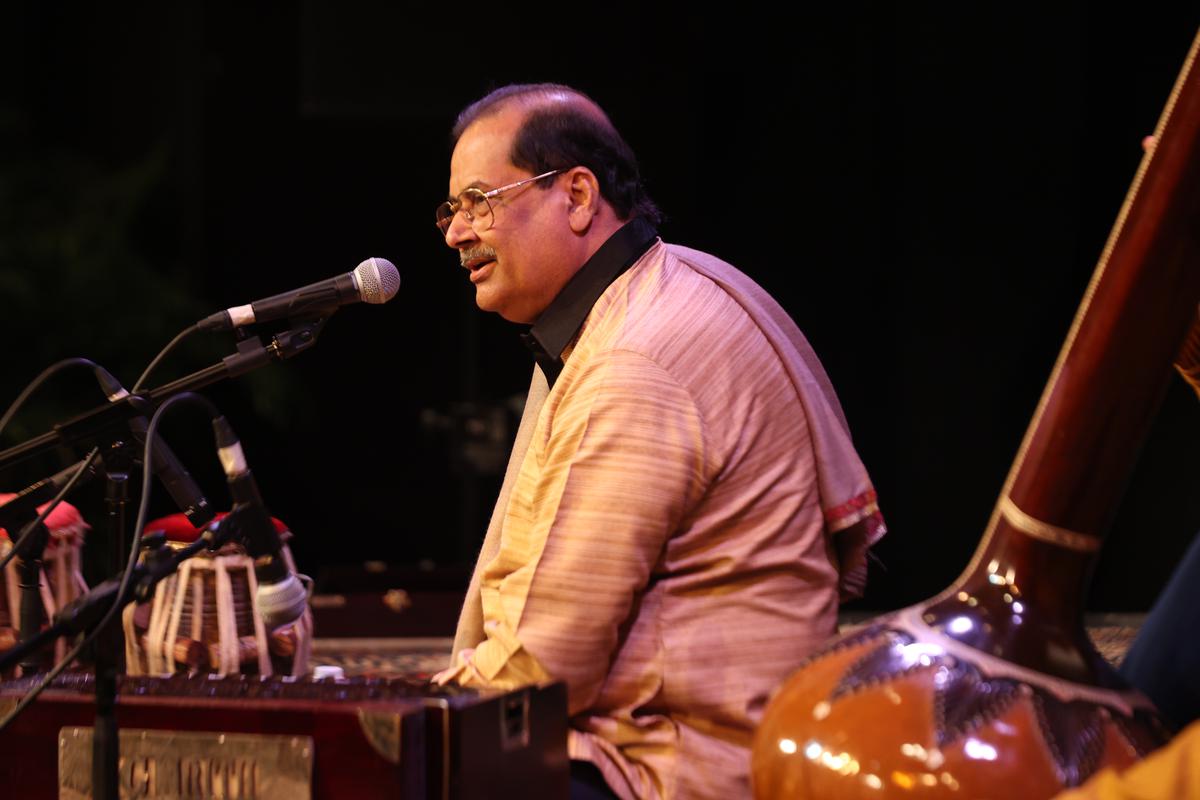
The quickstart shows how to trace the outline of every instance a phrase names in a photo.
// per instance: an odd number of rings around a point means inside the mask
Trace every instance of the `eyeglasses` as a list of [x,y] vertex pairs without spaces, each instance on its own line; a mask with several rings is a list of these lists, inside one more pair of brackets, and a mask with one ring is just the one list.
[[522,186],[562,172],[562,169],[555,169],[536,176],[505,185],[485,192],[477,188],[469,188],[460,193],[455,200],[442,203],[436,210],[436,224],[441,233],[445,235],[455,215],[461,211],[468,224],[474,225],[476,220],[487,221],[490,228],[492,210],[490,199]]

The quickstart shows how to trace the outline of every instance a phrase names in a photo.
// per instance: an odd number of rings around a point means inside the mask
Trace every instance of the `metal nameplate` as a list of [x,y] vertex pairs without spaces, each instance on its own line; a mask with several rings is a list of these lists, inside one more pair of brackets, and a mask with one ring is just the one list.
[[[119,787],[121,799],[153,798],[160,800],[295,800],[312,797],[313,738],[304,736],[127,729],[120,730]],[[92,797],[92,728],[64,726],[59,735],[59,800],[84,800]]]

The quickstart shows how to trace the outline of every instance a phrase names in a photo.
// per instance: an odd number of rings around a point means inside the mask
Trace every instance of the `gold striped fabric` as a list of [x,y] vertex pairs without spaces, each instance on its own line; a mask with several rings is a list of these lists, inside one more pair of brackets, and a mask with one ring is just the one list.
[[461,653],[443,678],[474,686],[512,687],[553,677],[568,682],[571,720],[570,756],[595,762],[617,793],[624,798],[748,798],[749,741],[769,694],[797,664],[835,629],[839,574],[834,548],[827,534],[809,421],[784,363],[755,320],[720,286],[660,242],[607,290],[592,310],[542,408],[512,486],[494,554],[477,571],[484,639]]

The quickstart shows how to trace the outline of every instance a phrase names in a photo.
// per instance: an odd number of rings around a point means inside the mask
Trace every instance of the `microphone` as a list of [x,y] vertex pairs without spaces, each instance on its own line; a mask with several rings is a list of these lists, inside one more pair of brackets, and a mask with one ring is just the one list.
[[[15,540],[19,528],[37,516],[37,509],[56,496],[75,474],[84,462],[80,461],[49,477],[43,479],[27,487],[5,502],[0,504],[0,528],[12,531],[10,538]],[[100,468],[100,459],[96,458],[76,485],[80,485],[95,476]]]
[[362,262],[353,271],[294,290],[256,301],[248,305],[236,306],[209,316],[198,323],[198,329],[210,331],[231,330],[241,326],[284,318],[327,313],[339,306],[359,302],[379,304],[392,300],[399,288],[400,280],[397,268],[387,259],[373,257]]
[[308,591],[291,571],[282,555],[282,543],[262,500],[256,483],[246,462],[239,440],[223,416],[218,416],[212,421],[220,458],[235,506],[221,524],[233,524],[242,536],[248,554],[253,558],[257,586],[255,604],[268,630],[300,619],[306,608]]
[[[188,471],[160,437],[156,437],[151,446],[152,454],[151,461],[153,471],[190,523],[197,529],[202,528],[215,517],[215,511],[211,508],[207,499]],[[102,389],[110,401],[115,403],[127,397],[128,393],[115,377],[99,365],[93,365],[93,371]],[[144,447],[148,426],[145,416],[130,418],[129,424],[136,442]]]

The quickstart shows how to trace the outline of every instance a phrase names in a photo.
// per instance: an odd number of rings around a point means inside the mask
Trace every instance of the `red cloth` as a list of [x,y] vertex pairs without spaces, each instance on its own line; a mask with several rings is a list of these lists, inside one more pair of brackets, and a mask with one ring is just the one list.
[[[195,528],[183,513],[176,513],[152,521],[146,524],[145,532],[163,531],[170,541],[189,543],[194,541],[200,536],[200,529]],[[277,532],[281,534],[289,530],[287,526],[279,519],[272,517],[273,524]],[[228,512],[219,512],[215,519],[219,520],[227,516]]]
[[[75,533],[81,526],[86,530],[86,524],[77,508],[65,501],[58,504],[45,521],[46,525],[53,534],[66,529],[71,529]],[[12,493],[0,493],[0,505],[7,503],[18,495]],[[8,533],[4,528],[0,528],[0,539],[9,539]],[[43,503],[38,509],[39,514],[47,505]],[[52,539],[50,546],[54,543]]]

